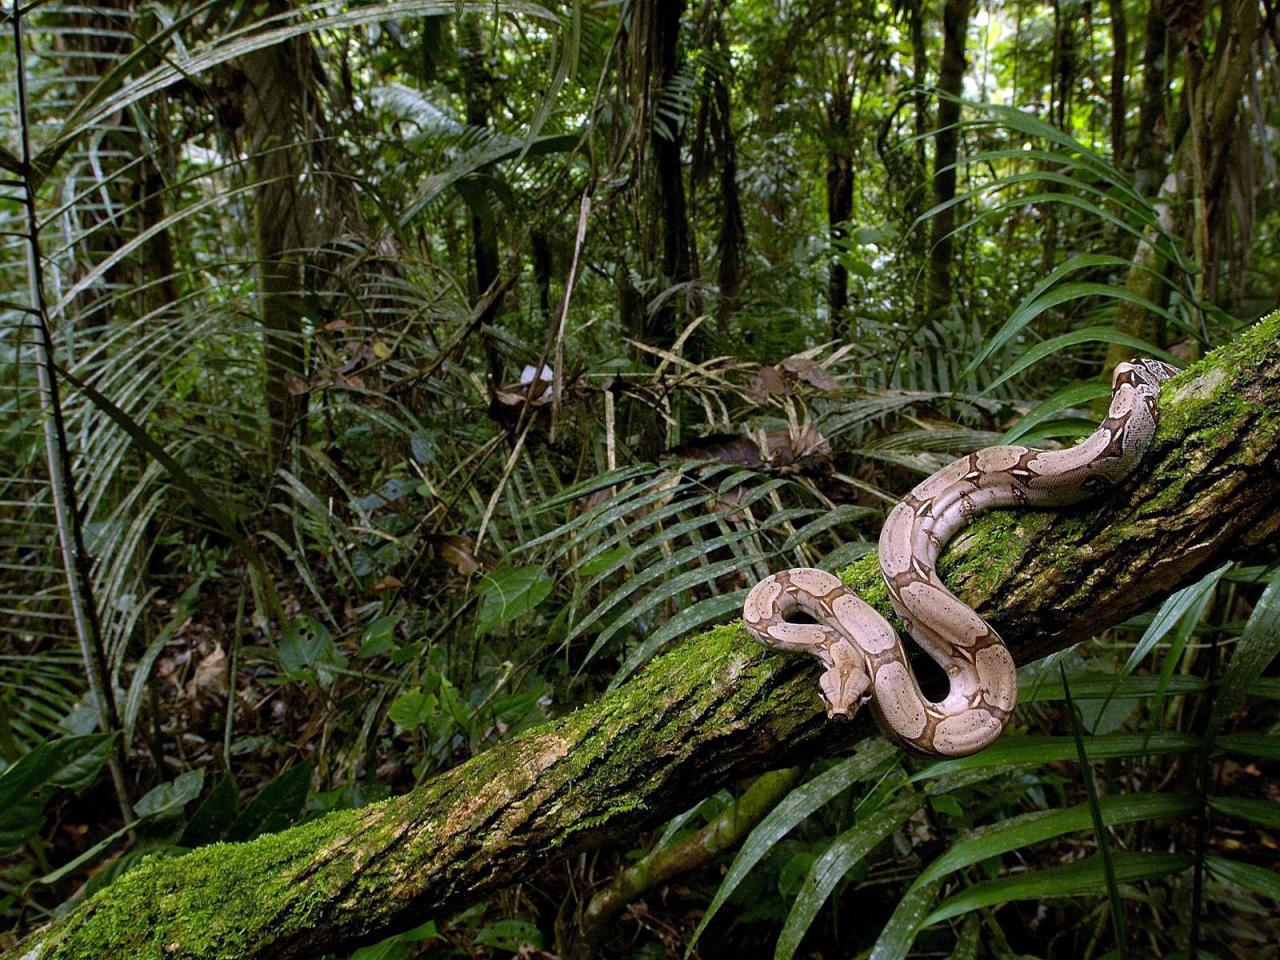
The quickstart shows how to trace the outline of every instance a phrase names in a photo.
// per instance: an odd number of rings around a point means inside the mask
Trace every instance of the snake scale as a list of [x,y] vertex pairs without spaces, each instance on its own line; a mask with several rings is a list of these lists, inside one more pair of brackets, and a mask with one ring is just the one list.
[[[988,447],[954,461],[916,486],[888,515],[879,540],[879,563],[894,609],[909,633],[946,673],[951,685],[943,701],[930,701],[920,689],[900,638],[888,622],[829,572],[800,567],[773,574],[755,585],[745,600],[743,616],[750,633],[764,645],[777,650],[812,655],[825,667],[818,686],[830,717],[849,717],[868,700],[885,735],[923,754],[952,757],[975,753],[999,738],[1017,701],[1017,681],[1014,661],[997,632],[944,586],[934,566],[946,543],[978,512],[1004,506],[1070,506],[1113,486],[1130,473],[1144,455],[1157,427],[1159,386],[1177,371],[1161,361],[1139,359],[1120,364],[1114,372],[1109,414],[1096,431],[1076,446],[1051,452],[1010,445]],[[816,623],[789,622],[798,610]]]

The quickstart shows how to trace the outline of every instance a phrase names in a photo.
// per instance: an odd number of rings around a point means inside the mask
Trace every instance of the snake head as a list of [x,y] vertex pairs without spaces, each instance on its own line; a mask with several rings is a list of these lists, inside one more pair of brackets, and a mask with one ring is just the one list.
[[822,674],[819,681],[820,692],[830,719],[851,719],[862,705],[871,698],[871,680],[863,665],[852,660],[841,662],[837,661]]
[[1145,358],[1134,358],[1117,365],[1113,373],[1113,388],[1123,382],[1136,385],[1140,382],[1155,387],[1179,373],[1177,368],[1163,361]]

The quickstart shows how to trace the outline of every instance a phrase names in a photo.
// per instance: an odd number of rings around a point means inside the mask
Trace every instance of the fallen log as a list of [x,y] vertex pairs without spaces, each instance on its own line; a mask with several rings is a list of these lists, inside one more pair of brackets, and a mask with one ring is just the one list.
[[[248,843],[211,845],[180,857],[146,861],[3,955],[3,960],[259,960],[309,957],[371,942],[465,905],[561,857],[631,838],[727,783],[829,751],[844,750],[875,731],[865,719],[844,726],[827,722],[816,694],[816,671],[807,658],[782,657],[757,646],[735,622],[682,641],[619,689],[570,714],[495,747],[398,798],[322,818]],[[1138,476],[1103,499],[1066,512],[1000,512],[980,519],[950,547],[940,568],[949,584],[998,628],[1020,664],[1077,642],[1150,606],[1228,559],[1250,556],[1280,532],[1280,312],[1164,385],[1160,431]],[[890,612],[874,555],[843,571],[843,580],[884,613]]]

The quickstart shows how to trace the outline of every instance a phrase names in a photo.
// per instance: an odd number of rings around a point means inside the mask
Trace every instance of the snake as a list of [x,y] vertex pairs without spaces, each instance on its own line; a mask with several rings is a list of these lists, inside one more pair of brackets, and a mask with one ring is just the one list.
[[1160,360],[1132,359],[1115,367],[1109,410],[1099,428],[1075,446],[1050,451],[1009,444],[987,447],[955,460],[916,485],[889,513],[878,541],[879,565],[892,607],[907,632],[945,672],[950,684],[945,698],[934,702],[923,694],[898,633],[885,618],[828,571],[801,567],[774,573],[755,584],[744,601],[743,618],[750,635],[773,650],[814,656],[825,668],[817,684],[829,718],[849,719],[867,702],[886,737],[917,753],[940,757],[965,757],[993,743],[1007,726],[1017,699],[1017,673],[1012,655],[994,628],[946,588],[935,565],[947,543],[978,513],[1000,507],[1062,507],[1076,504],[1116,486],[1133,471],[1149,447],[1159,422],[1159,389],[1178,370]]

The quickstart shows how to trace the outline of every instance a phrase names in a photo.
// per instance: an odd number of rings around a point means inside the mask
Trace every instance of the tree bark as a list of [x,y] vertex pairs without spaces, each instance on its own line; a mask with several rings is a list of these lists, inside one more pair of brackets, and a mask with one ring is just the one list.
[[829,336],[836,339],[847,339],[850,332],[845,327],[848,304],[848,270],[842,258],[847,252],[848,225],[852,215],[854,175],[850,125],[852,113],[853,93],[850,80],[841,63],[837,62],[832,87],[828,92],[827,107],[828,130],[827,139],[828,148],[826,177],[828,230],[831,249],[828,267]]
[[[493,197],[482,181],[472,185],[464,181],[459,188],[469,208],[475,282],[472,303],[473,310],[497,283],[500,271],[500,256],[497,217],[492,201]],[[493,95],[493,76],[488,64],[488,54],[483,36],[483,28],[476,17],[469,17],[461,24],[465,45],[461,60],[467,125],[474,128],[488,130],[490,126],[490,102]],[[504,381],[504,365],[491,336],[482,330],[481,335],[489,368],[489,378],[495,389]],[[500,295],[491,299],[479,316],[481,326],[491,325],[498,316],[504,298]]]
[[[244,121],[250,149],[250,165],[255,184],[254,229],[259,278],[258,287],[261,320],[264,332],[265,397],[268,420],[267,453],[273,471],[281,462],[291,430],[305,416],[307,401],[305,390],[306,366],[302,324],[304,309],[301,293],[302,250],[315,241],[315,207],[308,203],[300,180],[310,165],[298,130],[308,106],[302,86],[312,78],[309,39],[297,37],[246,55],[241,63],[247,89],[244,101]],[[272,0],[268,12],[278,14],[288,9],[288,0]]]
[[[646,0],[636,7],[647,16],[637,17],[645,82],[649,125],[648,144],[653,156],[653,189],[650,214],[661,236],[661,271],[668,285],[687,284],[693,277],[692,248],[682,162],[683,133],[680,119],[673,115],[679,109],[671,98],[680,68],[679,43],[685,0]],[[645,335],[655,344],[666,347],[674,343],[679,333],[680,314],[676,306],[676,298],[668,296],[656,310],[646,311]]]
[[1168,89],[1169,58],[1173,55],[1168,45],[1166,24],[1159,11],[1158,0],[1151,0],[1146,20],[1142,73],[1142,97],[1139,105],[1137,137],[1130,157],[1137,189],[1145,195],[1153,194],[1165,177],[1168,130],[1165,106]]
[[[971,5],[971,0],[946,0],[943,13],[943,50],[939,73],[938,90],[944,96],[939,100],[937,112],[937,129],[934,163],[934,204],[940,205],[954,199],[956,190],[956,165],[958,152],[960,105],[956,99],[963,93],[966,41]],[[936,319],[947,312],[952,299],[951,266],[953,255],[952,233],[955,227],[955,207],[948,207],[934,216],[929,274],[929,316]]]
[[[816,672],[808,659],[778,655],[756,645],[736,622],[685,640],[622,687],[573,713],[489,750],[404,796],[353,811],[343,811],[250,843],[209,846],[180,858],[147,860],[0,959],[101,960],[299,959],[367,943],[463,906],[559,858],[624,840],[688,807],[692,800],[740,778],[848,747],[874,730],[866,717],[846,726],[826,722],[816,692]],[[1136,614],[1230,558],[1243,557],[1280,538],[1280,410],[1268,400],[1280,394],[1280,315],[1279,311],[1164,386],[1161,427],[1138,476],[1098,502],[1070,511],[1004,511],[979,519],[947,552],[941,569],[949,584],[1002,632],[1019,664],[1063,648]],[[874,555],[844,571],[843,580],[887,613],[886,596]]]
[[1128,65],[1127,24],[1124,7],[1124,0],[1109,0],[1110,23],[1113,49],[1110,89],[1110,130],[1113,162],[1117,168],[1123,168],[1125,162],[1126,144],[1126,106],[1125,85]]
[[[1257,0],[1235,0],[1211,65],[1200,72],[1200,91],[1195,104],[1188,104],[1188,123],[1198,126],[1194,136],[1187,132],[1176,145],[1173,162],[1153,203],[1165,231],[1176,235],[1175,210],[1186,200],[1196,166],[1206,173],[1200,185],[1201,196],[1218,196],[1232,139],[1228,135],[1237,113],[1260,24]],[[1126,290],[1159,305],[1167,295],[1165,258],[1156,249],[1154,231],[1150,231],[1137,245],[1125,284]],[[1149,312],[1141,304],[1125,301],[1116,308],[1115,328],[1134,336],[1145,336]],[[1144,153],[1147,148],[1141,136],[1137,146],[1139,171],[1148,177],[1163,165]],[[1115,365],[1125,359],[1129,348],[1114,344],[1108,349],[1103,376],[1108,377]],[[1145,102],[1155,95],[1150,89],[1144,96],[1143,128],[1150,113]],[[1206,155],[1196,156],[1199,144]]]

